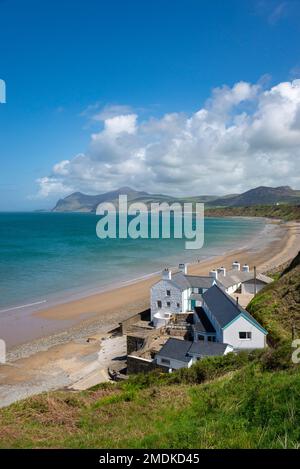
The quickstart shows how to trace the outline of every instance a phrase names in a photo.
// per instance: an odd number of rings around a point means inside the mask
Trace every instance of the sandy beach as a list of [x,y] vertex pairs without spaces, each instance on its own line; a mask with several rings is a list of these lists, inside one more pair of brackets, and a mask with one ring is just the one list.
[[[8,364],[0,366],[0,406],[34,393],[71,386],[88,376],[93,383],[92,374],[101,370],[105,381],[105,369],[113,363],[114,357],[125,355],[125,342],[109,333],[123,320],[140,311],[149,307],[149,287],[160,278],[152,275],[151,277],[111,290],[59,305],[33,313],[33,317],[39,321],[61,323],[61,330],[55,334],[41,336],[29,342],[10,348],[7,355]],[[202,262],[189,265],[189,273],[207,275],[212,268],[223,265],[229,269],[232,262],[237,259],[242,263],[248,263],[252,268],[255,264],[259,272],[265,272],[288,261],[296,255],[300,248],[300,223],[281,223],[272,221],[277,225],[277,237],[262,247],[245,247]],[[99,350],[104,350],[104,354],[99,361]]]

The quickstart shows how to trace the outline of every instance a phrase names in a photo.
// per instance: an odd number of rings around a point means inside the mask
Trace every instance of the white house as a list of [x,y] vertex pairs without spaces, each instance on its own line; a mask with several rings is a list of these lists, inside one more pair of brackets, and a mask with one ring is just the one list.
[[[224,290],[217,285],[214,285],[203,294],[202,312],[205,313],[208,319],[215,331],[213,338],[216,342],[227,343],[231,345],[235,350],[264,348],[266,345],[266,338],[267,332],[245,309],[240,306],[238,302],[228,295]],[[194,328],[194,340],[204,340],[200,331]]]
[[[165,326],[170,320],[174,316],[190,312],[193,320],[192,330],[194,343],[199,343],[198,347],[213,347],[213,344],[226,344],[234,350],[265,348],[267,331],[244,309],[227,292],[231,287],[239,285],[240,288],[251,289],[253,276],[244,266],[244,270],[240,271],[239,263],[233,263],[233,272],[227,276],[225,268],[221,268],[216,271],[211,271],[209,276],[188,276],[185,265],[181,265],[181,270],[173,275],[168,269],[164,270],[162,279],[151,287],[151,319],[155,327]],[[179,360],[181,365],[174,363],[169,368],[192,365],[191,353],[186,352],[183,359]],[[261,276],[255,276],[255,286],[256,288],[260,279],[264,284],[269,282],[269,277]],[[172,348],[177,344],[180,348],[180,356],[183,357],[183,348],[189,346],[174,341]],[[163,359],[170,360],[166,356],[158,353],[158,362]],[[163,348],[165,354],[169,349]],[[224,285],[224,279],[229,281]],[[178,360],[174,355],[173,360]]]
[[180,265],[180,271],[174,274],[169,269],[165,269],[162,275],[162,279],[153,285],[151,289],[151,319],[155,327],[160,327],[166,324],[172,315],[189,312],[193,312],[196,306],[201,306],[202,302],[202,294],[206,291],[213,285],[219,283],[213,276],[196,276],[188,275],[185,263]]
[[211,271],[210,274],[214,276],[225,288],[227,293],[231,294],[237,291],[239,291],[244,294],[244,293],[253,295],[257,293],[266,285],[272,282],[272,278],[269,277],[260,273],[256,273],[254,268],[251,272],[249,266],[246,264],[244,264],[241,269],[240,262],[236,261],[232,265],[232,270],[227,271],[225,267],[220,267],[216,270]]
[[208,356],[216,356],[225,355],[234,350],[229,344],[213,343],[207,343],[195,342],[173,338],[170,338],[156,355],[155,359],[157,364],[167,368],[170,372],[180,368],[188,368],[199,359]]

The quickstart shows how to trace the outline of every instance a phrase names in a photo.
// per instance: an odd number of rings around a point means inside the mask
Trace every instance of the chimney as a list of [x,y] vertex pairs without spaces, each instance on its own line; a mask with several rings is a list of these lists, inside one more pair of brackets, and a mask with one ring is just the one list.
[[172,274],[171,270],[170,270],[167,268],[165,268],[162,273],[162,279],[167,280],[171,280],[172,276]]
[[236,306],[240,305],[239,304],[239,297],[236,297]]
[[240,271],[240,263],[238,261],[234,261],[232,265],[232,270],[235,270]]
[[218,274],[223,275],[225,278],[226,274],[226,269],[223,265],[221,268],[220,266],[217,270]]
[[187,275],[187,264],[184,263],[180,263],[179,266],[179,270],[185,275]]
[[209,272],[209,276],[215,278],[216,281],[218,278],[218,274],[217,270],[214,269]]
[[244,264],[242,267],[242,271],[245,272],[249,272],[250,270],[249,265],[248,264]]

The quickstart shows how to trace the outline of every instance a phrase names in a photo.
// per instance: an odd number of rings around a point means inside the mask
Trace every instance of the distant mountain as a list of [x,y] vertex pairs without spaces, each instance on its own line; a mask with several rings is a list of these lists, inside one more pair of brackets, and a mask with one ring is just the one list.
[[53,210],[55,212],[94,212],[99,204],[105,202],[113,202],[117,200],[120,194],[128,195],[128,200],[131,200],[140,197],[146,196],[148,194],[145,192],[136,191],[128,187],[121,187],[120,189],[102,194],[96,195],[87,195],[80,192],[76,192],[64,198],[59,200]]
[[282,186],[274,188],[263,186],[259,187],[255,188],[238,195],[222,197],[217,199],[213,201],[210,205],[217,206],[231,206],[229,207],[260,205],[272,205],[278,203],[300,203],[300,191],[294,190],[288,186]]
[[80,192],[76,192],[64,198],[59,200],[53,210],[55,212],[95,212],[98,204],[105,202],[111,202],[117,204],[119,195],[123,194],[128,196],[128,202],[141,202],[145,203],[149,206],[152,202],[203,202],[209,207],[237,207],[259,205],[273,205],[279,203],[290,203],[295,204],[300,203],[300,191],[294,190],[288,186],[283,186],[275,188],[261,186],[239,194],[234,194],[226,195],[221,197],[213,195],[206,195],[182,198],[181,199],[162,194],[151,194],[144,191],[137,191],[129,187],[122,187],[116,190],[97,195],[87,195]]

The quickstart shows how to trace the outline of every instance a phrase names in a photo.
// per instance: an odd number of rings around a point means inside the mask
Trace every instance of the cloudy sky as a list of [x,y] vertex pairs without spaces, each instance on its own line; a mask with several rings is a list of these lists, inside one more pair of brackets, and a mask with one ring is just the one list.
[[27,209],[52,206],[57,199],[77,190],[91,194],[100,193],[126,185],[141,190],[179,195],[222,194],[240,192],[258,185],[289,185],[300,189],[300,3],[295,1],[204,1],[199,0],[147,2],[127,1],[77,1],[45,2],[42,9],[40,3],[34,0],[23,3],[16,0],[5,0],[0,3],[0,15],[5,21],[0,30],[0,78],[5,80],[7,88],[7,104],[0,104],[0,209]]

